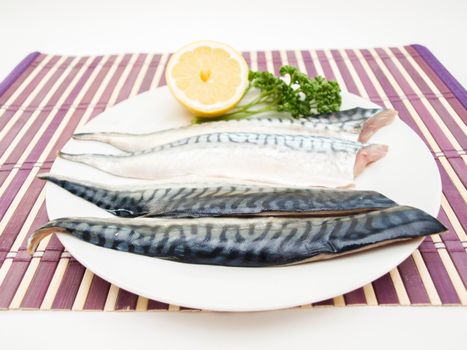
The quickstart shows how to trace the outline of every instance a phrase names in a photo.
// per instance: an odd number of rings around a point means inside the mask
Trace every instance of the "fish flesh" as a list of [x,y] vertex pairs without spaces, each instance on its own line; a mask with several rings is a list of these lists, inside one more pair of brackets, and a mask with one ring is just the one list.
[[316,136],[251,133],[211,133],[182,139],[141,152],[121,155],[83,154],[72,154],[60,152],[58,157],[88,165],[111,174],[123,177],[154,180],[191,175],[240,179],[292,186],[309,186],[344,187],[353,185],[353,181],[365,168],[369,164],[383,157],[387,152],[387,145],[367,144],[328,137]]
[[91,166],[111,174],[123,177],[154,180],[193,175],[200,176],[230,178],[296,186],[344,187],[353,185],[353,181],[365,168],[369,164],[385,156],[387,149],[387,145],[367,144],[327,137],[317,136],[266,134],[250,133],[214,133],[195,136],[179,140],[141,152],[122,155],[92,154],[72,154],[60,152],[59,157]]
[[111,132],[81,133],[74,134],[73,138],[77,140],[97,141],[109,144],[123,151],[133,153],[152,148],[181,139],[198,135],[216,132],[251,132],[275,134],[295,134],[328,136],[366,143],[378,129],[390,124],[395,119],[397,111],[379,108],[373,109],[357,108],[315,116],[305,117],[297,119],[291,118],[264,117],[212,122],[169,129],[143,134],[135,134]]
[[337,257],[342,255],[367,249],[397,241],[439,233],[447,230],[439,221],[419,209],[405,206],[397,206],[386,209],[344,217],[281,218],[275,217],[245,218],[198,218],[192,219],[130,218],[62,218],[53,220],[33,233],[28,242],[28,251],[32,254],[42,239],[55,232],[70,234],[82,240],[102,247],[185,263],[246,267],[263,267],[296,264]]
[[88,201],[114,215],[121,217],[148,217],[169,216],[174,217],[239,216],[296,216],[341,215],[362,212],[391,207],[398,204],[378,192],[370,191],[342,190],[319,188],[291,188],[236,184],[154,184],[126,189],[120,188],[114,188],[50,174],[40,174],[39,178],[52,182],[71,193]]

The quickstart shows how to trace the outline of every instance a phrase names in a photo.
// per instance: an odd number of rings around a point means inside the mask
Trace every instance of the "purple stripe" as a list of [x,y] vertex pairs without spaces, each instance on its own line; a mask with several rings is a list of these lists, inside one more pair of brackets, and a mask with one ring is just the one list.
[[421,253],[439,296],[443,304],[459,304],[460,302],[456,292],[449,277],[442,261],[437,251],[433,252],[422,251]]
[[457,157],[448,157],[447,160],[450,164],[464,186],[467,186],[467,167],[464,161],[460,156],[455,156]]
[[[461,244],[459,248],[463,248],[462,249],[458,249],[455,251],[451,251],[453,250],[448,248],[448,252],[459,275],[465,287],[467,288],[467,256],[465,250]],[[449,242],[447,242],[446,246],[449,246]]]
[[[0,199],[0,219],[3,219],[4,216],[19,189],[24,182],[28,175],[30,171],[20,169],[14,177]],[[0,243],[0,252],[4,248],[1,240]]]
[[0,267],[1,267],[6,259],[6,257],[8,253],[9,252],[4,252],[0,251]]
[[465,231],[467,228],[467,217],[465,214],[465,204],[464,200],[457,189],[452,182],[443,166],[440,163],[439,159],[435,159],[441,176],[442,186],[442,190],[448,201],[451,207],[459,221]]
[[446,246],[446,249],[452,260],[456,268],[459,275],[465,286],[467,286],[467,254],[465,254],[465,249],[462,245],[459,238],[445,212],[442,208],[437,218],[448,228],[448,231],[440,235],[441,238]]
[[305,67],[307,71],[307,73],[310,77],[314,77],[317,76],[317,72],[313,60],[309,51],[303,50],[302,49],[301,53]]
[[273,62],[272,60],[273,66],[273,67],[275,75],[279,75],[279,71],[281,67],[284,63],[281,58],[279,51],[275,51],[272,53],[276,52],[276,57],[273,56]]
[[[106,75],[107,75],[109,71],[116,63],[117,56],[113,55],[108,58],[107,61],[103,62],[101,67],[90,88],[85,94],[79,104],[85,105],[89,109],[92,102],[97,92],[97,91]],[[102,99],[99,101],[97,101],[97,105],[102,104]],[[101,60],[102,57],[95,58]]]
[[2,285],[0,287],[0,309],[4,309],[8,308],[25,273],[29,264],[29,260],[25,259],[25,257],[18,257],[19,253],[15,258],[3,281]]
[[[465,249],[461,241],[445,241],[444,243],[448,252],[465,252]],[[466,257],[467,259],[467,256]]]
[[155,55],[149,64],[149,66],[142,83],[138,92],[139,93],[145,92],[146,91],[150,89],[151,83],[153,79],[161,58],[161,55]]
[[[3,167],[0,167],[0,184],[3,184],[5,181],[8,175],[11,170],[12,169],[4,170]],[[1,209],[1,205],[0,206]],[[1,200],[1,197],[0,199]],[[0,203],[1,204],[1,202]]]
[[257,52],[257,60],[258,70],[261,71],[267,71],[266,59],[264,51],[261,51]]
[[427,99],[442,119],[451,132],[464,149],[467,147],[467,140],[464,133],[444,106],[436,96],[434,92],[430,89],[428,85],[425,81],[408,60],[404,54],[397,48],[391,48],[391,52],[396,56],[400,63],[404,68],[418,87],[422,93]]
[[80,263],[73,258],[71,258],[68,265],[52,305],[52,309],[71,309],[83,277],[85,269]]
[[40,308],[42,302],[44,298],[54,274],[60,258],[61,252],[49,250],[47,249],[42,257],[24,297],[21,303],[21,308],[33,308],[35,309]]
[[7,76],[0,84],[0,97],[5,93],[7,89],[9,89],[12,84],[22,75],[31,64],[40,54],[39,52],[33,52],[25,57]]
[[[7,224],[2,234],[2,238],[0,242],[0,250],[9,250],[12,244],[13,244],[33,206],[36,199],[44,186],[44,182],[34,177],[28,189],[18,205],[15,209],[11,220]],[[29,171],[27,171],[24,175],[29,175]]]
[[298,68],[298,65],[297,58],[294,51],[288,50],[287,52],[286,50],[286,55],[288,63],[288,65],[290,65]]
[[389,273],[385,274],[376,280],[372,282],[375,293],[379,304],[398,304],[399,302],[393,282],[391,277]]
[[425,289],[421,278],[412,256],[410,256],[403,262],[398,266],[398,269],[408,295],[410,302],[414,304],[426,304],[430,303],[428,296]]
[[421,45],[416,44],[411,46],[419,53],[419,55],[423,58],[437,74],[441,79],[448,87],[467,110],[467,91],[463,87],[452,75],[441,63],[426,47]]
[[359,288],[355,290],[345,294],[344,297],[346,304],[350,305],[361,304],[367,304],[367,303],[363,288]]
[[282,65],[282,60],[280,54],[280,52],[276,50],[275,50],[271,52],[272,59],[272,63],[274,68],[274,74],[277,76],[279,76],[279,72],[280,68]]
[[126,99],[129,97],[131,91],[135,84],[136,79],[139,73],[143,67],[144,60],[145,60],[147,56],[146,54],[143,54],[139,55],[132,67],[127,79],[123,85],[123,86],[117,98],[116,103],[117,104]]
[[136,308],[137,301],[138,297],[138,295],[122,289],[119,289],[118,297],[117,298],[115,308],[117,310],[135,310]]
[[439,76],[433,69],[415,49],[411,46],[405,46],[406,49],[417,63],[428,76],[437,88],[445,97],[454,110],[461,116],[465,116],[466,112],[465,108],[462,104],[455,96],[448,87]]
[[148,300],[148,310],[168,310],[169,305],[165,303],[153,300],[149,299],[151,300]]
[[443,242],[450,241],[459,241],[459,237],[458,237],[456,232],[453,227],[451,222],[448,218],[443,208],[441,208],[438,216],[438,220],[440,220],[448,229],[448,231],[441,234],[440,237],[442,238]]
[[110,287],[110,283],[104,280],[95,274],[92,280],[91,284],[86,301],[83,308],[85,310],[103,310],[104,308],[107,297]]
[[93,112],[91,114],[89,120],[91,120],[101,113],[107,108],[107,104],[110,98],[113,93],[114,89],[130,60],[132,55],[126,54],[120,63],[117,67],[114,74],[108,83],[108,87],[112,87],[106,89],[102,95],[100,100],[98,102],[98,107],[94,108]]
[[318,58],[321,65],[326,79],[333,80],[335,80],[335,76],[330,65],[329,61],[326,56],[326,55],[323,50],[318,50],[317,53]]

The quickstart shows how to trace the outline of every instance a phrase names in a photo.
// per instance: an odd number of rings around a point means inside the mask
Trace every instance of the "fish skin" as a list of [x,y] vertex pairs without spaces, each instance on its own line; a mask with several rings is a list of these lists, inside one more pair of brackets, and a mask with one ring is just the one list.
[[138,188],[126,189],[113,188],[50,174],[42,174],[37,177],[53,183],[69,192],[90,202],[116,216],[123,217],[155,217],[160,216],[183,217],[229,216],[284,215],[310,216],[321,215],[341,215],[385,208],[397,205],[394,201],[377,192],[372,191],[338,190],[319,188],[290,188],[236,184],[191,184],[187,185],[175,184],[153,184]]
[[397,206],[381,210],[344,217],[306,218],[278,218],[274,217],[254,218],[221,218],[171,219],[150,218],[140,219],[64,218],[53,220],[33,233],[28,242],[28,251],[32,254],[42,239],[52,233],[57,232],[67,233],[92,244],[121,251],[186,263],[246,267],[262,267],[295,264],[321,259],[326,259],[396,241],[435,234],[447,230],[438,220],[418,209],[404,206]]
[[[344,187],[353,185],[354,177],[359,174],[366,165],[383,157],[387,151],[387,146],[383,145],[368,144],[328,137],[320,136],[244,133],[212,133],[182,139],[141,152],[122,155],[76,154],[59,152],[59,157],[88,165],[117,176],[153,180],[192,175],[232,178],[292,186],[309,186]],[[365,150],[364,155],[359,163],[358,154],[360,150]],[[370,154],[377,154],[376,158]]]
[[[267,133],[316,135],[336,137],[353,141],[366,142],[380,128],[392,122],[397,114],[394,110],[386,110],[382,108],[368,109],[358,107],[352,109],[315,116],[305,117],[296,119],[292,118],[265,117],[213,122],[168,129],[144,134],[134,134],[111,132],[83,133],[77,133],[72,136],[76,140],[104,142],[111,145],[123,151],[131,153],[138,152],[180,139],[203,134],[217,132],[258,132]],[[382,123],[376,121],[384,119]]]

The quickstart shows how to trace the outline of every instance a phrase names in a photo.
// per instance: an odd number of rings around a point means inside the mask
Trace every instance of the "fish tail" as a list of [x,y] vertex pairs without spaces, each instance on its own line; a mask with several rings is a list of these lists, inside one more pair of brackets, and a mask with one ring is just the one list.
[[[94,203],[94,196],[97,190],[94,185],[82,182],[75,181],[71,179],[60,176],[53,175],[49,173],[44,173],[37,176],[39,178],[50,182],[68,191],[73,194],[85,199],[93,203]],[[104,191],[108,190],[102,187],[101,190]]]
[[82,162],[79,160],[81,160],[87,155],[83,154],[72,154],[60,151],[59,151],[57,155],[58,157],[63,159],[78,162]]
[[49,173],[41,173],[43,174],[38,174],[37,177],[38,178],[42,180],[48,181],[53,183],[61,187],[65,187],[63,185],[67,180],[64,178],[60,176],[56,176]]
[[77,194],[86,190],[91,189],[95,190],[93,185],[87,183],[81,182],[81,183],[75,180],[70,179],[62,176],[55,175],[48,173],[38,174],[37,176],[39,179],[48,181],[73,193],[73,194]]
[[[122,197],[124,202],[129,197],[124,197],[120,196],[119,192],[101,185],[79,181],[46,173],[38,175],[38,178],[48,181],[81,198],[117,216],[130,217],[134,216],[134,213],[131,207],[126,207],[131,205],[131,200],[128,205],[122,204]],[[119,205],[124,205],[120,209]],[[126,195],[131,196],[131,193]]]
[[427,236],[434,234],[439,234],[447,230],[447,229],[440,221],[423,211],[419,209],[407,206],[397,206],[354,216],[342,223],[348,227],[355,225],[359,225],[362,229],[357,233],[353,230],[345,229],[339,231],[331,237],[330,246],[332,253],[343,253],[349,251],[356,251],[390,243],[405,240]]
[[111,155],[97,154],[73,154],[60,151],[58,154],[58,157],[67,160],[84,164],[95,167],[99,169],[106,166],[110,162],[115,158]]
[[397,115],[397,111],[388,109],[386,109],[376,114],[368,119],[363,125],[361,132],[360,132],[358,141],[364,143],[368,141],[379,129],[392,123],[395,119]]
[[91,141],[100,141],[102,133],[76,133],[72,135],[72,138],[76,140]]
[[76,140],[85,141],[95,141],[105,143],[113,144],[113,140],[123,137],[128,137],[132,135],[126,133],[108,132],[96,132],[94,133],[76,133],[72,135],[72,138]]
[[61,226],[59,220],[54,220],[36,230],[33,233],[28,239],[27,248],[28,253],[31,255],[36,251],[41,241],[48,236],[54,233],[71,233],[67,229]]
[[132,134],[113,132],[97,132],[95,133],[77,133],[71,136],[73,139],[81,141],[92,141],[104,143],[112,146],[116,148],[125,152],[129,153],[140,150],[137,146],[137,140],[145,135]]

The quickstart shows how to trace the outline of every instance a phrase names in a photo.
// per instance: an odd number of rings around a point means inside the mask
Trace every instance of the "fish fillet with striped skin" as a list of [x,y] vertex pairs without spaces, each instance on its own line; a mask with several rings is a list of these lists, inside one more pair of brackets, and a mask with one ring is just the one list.
[[113,214],[122,217],[152,217],[161,216],[184,217],[227,216],[258,216],[263,215],[292,216],[341,215],[369,211],[398,205],[393,201],[374,191],[339,190],[320,188],[288,188],[227,183],[215,185],[211,184],[153,184],[138,188],[132,187],[125,188],[121,187],[114,188],[49,174],[42,174],[39,178],[47,180]]
[[142,219],[114,218],[110,219],[94,218],[64,218],[53,220],[33,233],[28,242],[28,252],[33,253],[42,239],[52,233],[57,232],[66,233],[92,244],[112,249],[185,263],[246,267],[261,267],[296,264],[323,259],[328,259],[398,241],[435,234],[447,230],[440,222],[421,210],[404,206],[397,206],[390,208],[346,217],[304,218],[280,218],[274,217],[252,218],[224,218],[168,219],[152,218]]
[[295,134],[328,136],[345,139],[352,141],[367,142],[376,131],[389,124],[395,119],[397,112],[392,110],[376,109],[366,109],[357,107],[349,110],[309,117],[297,118],[251,118],[236,120],[220,121],[163,130],[145,134],[134,134],[110,132],[82,133],[73,134],[73,138],[77,140],[97,141],[109,144],[121,150],[132,153],[156,147],[180,139],[213,132],[252,132],[276,134]]
[[77,154],[59,153],[60,158],[85,164],[117,176],[153,180],[194,175],[198,176],[217,177],[255,181],[293,186],[305,186],[344,187],[353,185],[354,180],[365,168],[369,164],[383,157],[387,152],[387,145],[367,144],[328,137],[317,136],[264,134],[260,133],[213,133],[181,139],[143,152],[121,155]]

